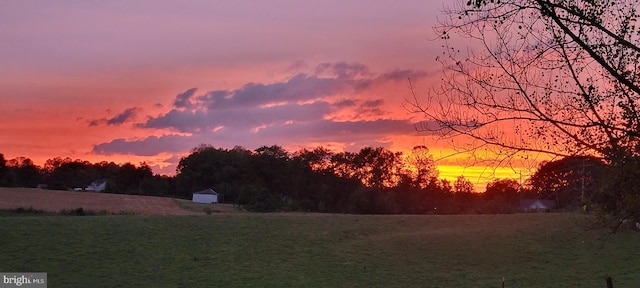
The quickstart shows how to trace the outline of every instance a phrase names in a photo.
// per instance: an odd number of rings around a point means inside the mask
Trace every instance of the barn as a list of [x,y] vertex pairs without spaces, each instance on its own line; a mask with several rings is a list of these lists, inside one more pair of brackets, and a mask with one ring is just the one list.
[[214,203],[218,203],[218,193],[216,192],[212,189],[201,190],[203,191],[194,192],[192,195],[192,202],[197,203],[208,203],[206,204]]

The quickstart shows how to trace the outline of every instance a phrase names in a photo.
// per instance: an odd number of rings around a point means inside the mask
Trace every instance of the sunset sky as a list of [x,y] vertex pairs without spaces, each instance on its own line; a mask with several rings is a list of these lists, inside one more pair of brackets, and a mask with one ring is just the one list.
[[[407,78],[411,78],[419,97],[438,84],[442,68],[435,59],[442,49],[432,30],[446,1],[406,0],[402,1],[336,0],[309,1],[257,0],[223,1],[200,0],[72,1],[37,1],[23,0],[0,3],[0,142],[0,152],[8,159],[20,156],[30,157],[39,166],[52,157],[68,157],[96,162],[101,161],[148,163],[157,173],[172,174],[180,158],[202,143],[229,149],[237,144],[251,150],[263,145],[280,145],[291,151],[321,145],[337,151],[356,151],[365,146],[384,147],[396,151],[406,150],[416,145],[426,145],[437,160],[451,153],[449,144],[430,135],[417,132],[414,125],[426,119],[403,108],[411,94]],[[464,156],[439,160],[441,177],[453,179],[462,174],[477,183],[483,182],[476,175],[507,177],[520,177],[512,168],[462,167]]]

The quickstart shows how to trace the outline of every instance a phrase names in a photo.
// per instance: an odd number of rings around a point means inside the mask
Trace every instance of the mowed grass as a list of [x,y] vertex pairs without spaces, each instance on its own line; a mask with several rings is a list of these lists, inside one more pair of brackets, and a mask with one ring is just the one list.
[[620,232],[602,243],[601,238],[607,230],[585,230],[589,219],[582,215],[553,213],[541,214],[438,216],[380,216],[301,214],[263,214],[239,213],[196,216],[143,216],[139,215],[76,217],[47,216],[17,217],[0,217],[0,271],[48,272],[49,287],[445,287],[502,287],[503,276],[507,287],[606,287],[605,277],[612,276],[616,287],[640,287],[640,232]]

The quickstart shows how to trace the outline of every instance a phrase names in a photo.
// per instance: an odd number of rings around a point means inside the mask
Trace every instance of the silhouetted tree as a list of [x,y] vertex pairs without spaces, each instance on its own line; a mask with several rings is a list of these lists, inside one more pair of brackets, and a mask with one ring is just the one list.
[[429,183],[438,178],[439,174],[434,161],[432,155],[429,154],[429,149],[425,146],[422,145],[418,146],[414,146],[411,151],[407,158],[407,164],[411,166],[414,177],[418,184],[422,187],[426,187]]
[[[228,177],[236,177],[249,167],[237,167],[239,160],[233,160],[233,157],[229,157],[228,151],[208,146],[201,146],[193,149],[191,154],[181,159],[177,167],[176,183],[178,190],[178,196],[186,198],[191,197],[191,193],[213,187],[225,182],[235,182]],[[225,199],[234,198],[229,196],[229,191],[219,191],[217,192],[225,194]]]
[[12,186],[10,185],[9,174],[9,170],[7,166],[7,161],[2,153],[0,153],[0,186]]
[[289,154],[287,151],[280,146],[275,145],[271,146],[263,146],[255,150],[255,153],[252,158],[251,165],[253,170],[258,176],[256,180],[260,180],[260,186],[265,187],[267,190],[281,198],[291,198],[296,193],[292,190],[291,179],[291,175],[297,171],[291,169]]
[[13,159],[8,160],[6,165],[8,169],[8,174],[7,181],[9,186],[20,187],[36,187],[40,183],[43,178],[39,167],[34,164],[31,159],[23,157],[18,157]]
[[520,196],[519,195],[520,184],[515,179],[496,179],[486,185],[486,190],[482,195],[485,202],[484,211],[486,213],[513,213],[519,205]]
[[[630,157],[615,165],[606,166],[597,170],[598,175],[587,175],[587,185],[586,189],[587,193],[593,192],[588,199],[589,208],[594,210],[601,220],[605,223],[616,229],[626,222],[630,223],[632,228],[636,226],[632,224],[640,222],[640,158],[636,157]],[[591,180],[589,176],[596,176],[594,185],[590,185]]]
[[68,157],[64,158],[58,157],[54,157],[56,158],[47,159],[44,165],[42,170],[46,173],[49,174],[53,173],[53,171],[63,165],[63,164],[73,162],[73,160],[72,159]]
[[532,175],[528,181],[531,191],[540,199],[555,200],[557,208],[579,207],[588,202],[593,195],[600,190],[600,181],[607,180],[601,177],[605,169],[605,165],[599,158],[584,156],[576,156],[574,157],[567,157],[557,160],[541,163],[536,172]]
[[47,185],[49,189],[62,190],[77,188],[86,188],[90,183],[98,178],[98,174],[93,165],[87,161],[77,160],[73,161],[69,158],[64,159],[58,158],[46,160],[44,170],[48,175]]
[[456,180],[453,187],[455,193],[474,193],[474,187],[473,183],[468,180],[463,176],[461,174]]
[[142,194],[146,195],[161,196],[175,196],[173,192],[175,188],[173,184],[173,179],[172,177],[155,174],[151,177],[144,177],[139,184],[139,188]]
[[379,188],[388,187],[392,187],[399,179],[399,175],[403,173],[405,168],[402,158],[402,153],[388,150],[381,147],[376,148],[366,147],[361,149],[358,153],[344,152],[336,154],[331,158],[333,172],[342,177],[356,177],[366,186]]
[[422,128],[449,137],[463,136],[474,141],[456,141],[475,144],[464,149],[491,148],[500,161],[529,153],[542,153],[559,156],[592,155],[603,159],[620,173],[632,173],[609,178],[632,182],[618,183],[620,190],[613,194],[621,204],[617,208],[640,216],[640,206],[623,200],[639,197],[633,169],[625,169],[631,158],[640,158],[640,67],[637,63],[640,56],[639,20],[637,0],[503,0],[499,1],[477,0],[462,0],[445,10],[446,18],[436,29],[443,41],[444,53],[437,58],[444,67],[441,89],[432,93],[426,101],[415,98],[414,107],[428,118]]

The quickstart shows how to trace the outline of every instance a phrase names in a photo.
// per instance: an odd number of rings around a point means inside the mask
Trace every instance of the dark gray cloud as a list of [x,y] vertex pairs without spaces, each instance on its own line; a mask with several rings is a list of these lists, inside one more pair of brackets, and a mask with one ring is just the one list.
[[146,138],[137,140],[115,139],[109,142],[94,145],[92,151],[95,153],[104,155],[121,154],[148,156],[157,155],[161,153],[180,153],[186,151],[196,146],[200,143],[197,138],[171,134],[173,135],[155,136],[150,136]]
[[351,107],[357,105],[357,101],[355,100],[349,99],[345,99],[337,102],[333,103],[333,106],[338,108]]
[[[335,78],[323,78],[302,74],[298,74],[287,81],[269,84],[249,83],[236,90],[217,90],[208,92],[203,95],[197,96],[195,105],[202,109],[213,110],[221,110],[239,107],[254,107],[273,103],[286,102],[294,102],[312,100],[336,93],[347,89],[351,86],[347,81]],[[177,108],[188,108],[184,106],[174,106]]]
[[324,74],[328,74],[334,76],[335,78],[342,79],[370,78],[373,75],[365,65],[358,63],[350,63],[341,62],[337,63],[323,63],[318,65],[315,69],[315,73],[320,75]]
[[197,88],[191,88],[186,91],[182,93],[177,95],[173,103],[173,106],[179,108],[192,108],[191,100],[190,99],[194,94],[197,90]]
[[[133,119],[142,109],[138,107],[132,107],[134,108],[129,108],[115,116],[109,119],[105,118],[97,119],[93,119],[87,120],[89,126],[110,125],[120,125],[124,123]],[[109,108],[107,111],[111,111]]]
[[388,73],[382,74],[379,78],[380,80],[389,81],[406,81],[409,79],[416,79],[428,76],[429,75],[426,71],[408,70],[395,70]]
[[390,81],[405,80],[410,76],[417,77],[426,73],[409,70],[398,70],[387,74],[377,75],[370,73],[367,67],[361,64],[339,63],[324,63],[317,66],[312,74],[298,73],[286,81],[266,84],[258,83],[248,83],[236,90],[215,90],[196,96],[197,88],[192,88],[182,93],[177,95],[173,103],[173,107],[179,109],[196,109],[221,110],[239,107],[252,107],[282,102],[295,102],[312,100],[339,93],[365,89],[370,87],[375,81]]
[[383,110],[382,109],[384,101],[380,99],[376,99],[378,100],[374,100],[366,101],[360,105],[356,111],[356,112],[360,115],[368,117],[381,117],[385,114]]
[[371,108],[377,108],[381,106],[385,102],[381,99],[378,99],[374,100],[370,100],[366,101],[361,105],[362,107]]
[[314,122],[297,124],[298,125],[280,125],[261,130],[257,134],[258,137],[277,138],[287,137],[290,139],[321,141],[342,142],[348,142],[360,139],[373,139],[391,135],[406,135],[415,134],[414,124],[404,120],[379,119],[372,121],[347,121],[339,122],[328,120],[322,120]]
[[[106,155],[115,154],[156,155],[160,153],[184,153],[203,143],[221,147],[230,147],[241,145],[251,149],[270,144],[287,145],[314,142],[339,142],[351,147],[365,147],[377,142],[377,146],[389,146],[389,135],[412,135],[417,133],[413,124],[407,120],[387,119],[383,99],[364,100],[354,99],[329,100],[336,95],[347,95],[386,81],[405,81],[408,77],[417,78],[427,74],[421,71],[398,70],[382,74],[374,74],[363,64],[337,63],[319,64],[310,74],[299,73],[284,81],[272,83],[248,83],[235,90],[215,90],[197,94],[197,88],[189,89],[175,96],[170,111],[149,118],[145,121],[134,126],[140,129],[159,129],[176,133],[162,136],[153,136],[141,139],[117,139],[93,146],[93,152]],[[112,124],[128,122],[139,111],[131,108],[109,120]],[[377,119],[368,121],[359,120],[339,121],[330,119],[329,115],[339,115],[346,112],[352,113],[353,119]]]
[[124,123],[136,116],[136,115],[141,109],[137,107],[133,107],[133,108],[126,109],[126,110],[112,118],[107,120],[106,124],[109,125],[119,125]]
[[255,108],[251,110],[237,107],[224,110],[208,110],[204,109],[196,110],[183,110],[173,109],[167,113],[154,118],[151,118],[145,123],[137,125],[141,128],[172,129],[179,132],[188,133],[200,133],[223,126],[229,129],[249,130],[259,126],[277,123],[284,123],[289,121],[298,122],[314,121],[321,118],[326,114],[330,112],[330,104],[321,100],[310,104],[287,104],[261,108]]
[[106,155],[117,154],[129,154],[145,156],[156,155],[162,153],[176,153],[188,151],[200,144],[207,143],[215,146],[230,147],[241,145],[251,149],[264,145],[281,144],[284,140],[288,143],[324,142],[369,143],[391,135],[406,135],[417,134],[414,125],[408,121],[382,119],[373,121],[353,121],[337,122],[329,120],[321,120],[305,123],[279,123],[270,125],[256,131],[244,131],[225,128],[217,131],[210,131],[188,135],[173,134],[161,136],[152,136],[142,139],[129,140],[123,139],[116,139],[109,142],[94,145],[93,149],[94,153]]

